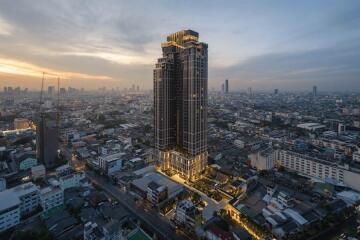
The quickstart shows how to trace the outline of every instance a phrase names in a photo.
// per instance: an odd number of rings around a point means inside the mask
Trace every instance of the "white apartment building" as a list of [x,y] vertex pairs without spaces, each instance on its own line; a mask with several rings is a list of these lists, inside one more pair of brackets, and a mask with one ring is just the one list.
[[251,166],[255,167],[258,170],[269,170],[273,168],[274,167],[274,163],[276,159],[276,153],[278,153],[271,148],[272,147],[268,147],[266,148],[256,152],[249,155],[249,157],[251,161]]
[[21,203],[18,197],[11,193],[7,191],[2,191],[4,192],[0,192],[0,232],[4,231],[10,228],[15,226],[20,223],[20,205]]
[[59,206],[63,205],[64,201],[64,194],[63,190],[59,187],[50,186],[40,190],[40,203],[44,212],[46,212],[51,209]]
[[7,186],[6,188],[6,179],[4,178],[0,178],[0,192],[6,190]]
[[356,151],[358,152],[354,152],[352,157],[353,161],[358,162],[360,162],[360,150]]
[[244,141],[240,140],[241,139],[236,139],[235,141],[234,139],[234,144],[237,148],[242,149],[246,146],[245,145]]
[[39,164],[41,165],[33,166],[31,169],[31,175],[33,180],[38,180],[36,179],[44,178],[46,174],[46,169],[44,165],[43,164]]
[[83,238],[85,240],[105,240],[105,237],[101,230],[101,228],[96,224],[98,223],[88,222],[84,225]]
[[350,150],[353,145],[346,143],[346,142],[335,139],[321,138],[311,139],[312,144],[313,144],[316,146],[324,147],[333,149],[337,151],[342,151],[346,152]]
[[288,208],[293,207],[294,202],[293,202],[294,200],[292,196],[288,193],[283,191],[280,191],[277,197],[278,202],[285,208]]
[[121,170],[123,165],[123,162],[122,157],[126,154],[122,152],[117,152],[119,153],[110,154],[102,156],[99,157],[99,164],[100,168],[106,175],[110,175],[113,173]]
[[352,168],[348,164],[341,165],[336,162],[332,162],[325,160],[320,159],[310,156],[303,154],[298,153],[287,150],[279,150],[277,164],[284,167],[288,170],[294,171],[301,175],[309,177],[316,178],[322,180],[331,179],[339,184],[343,184],[356,190],[360,191],[360,169]]
[[325,180],[327,178],[331,178],[341,183],[345,182],[344,181],[344,169],[340,169],[336,163],[333,163],[302,154],[286,150],[279,150],[279,164],[283,166],[288,169],[298,172],[300,174],[316,178]]
[[62,190],[63,190],[74,187],[78,187],[82,186],[82,182],[85,178],[85,174],[82,170],[81,172],[75,172],[71,174],[65,176],[59,177],[59,183]]
[[71,166],[68,164],[64,164],[66,165],[63,165],[57,168],[56,168],[55,172],[56,170],[56,174],[59,178],[61,176],[65,176],[71,174],[73,170]]
[[149,183],[147,187],[147,198],[152,204],[156,205],[167,199],[168,195],[168,190],[166,186],[162,185],[159,184],[153,181]]
[[196,209],[194,205],[191,201],[187,200],[182,200],[176,205],[175,218],[176,222],[183,224],[185,224],[191,227],[194,227],[195,225],[195,221]]
[[27,183],[25,183],[10,189],[4,191],[3,193],[8,194],[12,194],[20,200],[20,213],[22,216],[30,213],[34,211],[38,207],[40,202],[39,195],[39,189],[36,185],[31,182]]

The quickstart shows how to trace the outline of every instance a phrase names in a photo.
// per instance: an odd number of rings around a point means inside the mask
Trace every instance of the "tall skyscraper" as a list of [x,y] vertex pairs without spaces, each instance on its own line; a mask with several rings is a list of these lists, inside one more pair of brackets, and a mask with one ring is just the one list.
[[229,93],[229,81],[227,78],[225,81],[225,93]]
[[248,95],[251,96],[252,96],[252,88],[250,86],[248,89]]
[[274,89],[274,93],[276,96],[279,92],[279,90],[278,89]]
[[162,48],[163,56],[158,59],[153,73],[154,83],[154,119],[155,141],[155,155],[162,170],[171,170],[177,173],[182,177],[186,179],[195,179],[199,177],[202,171],[206,168],[208,155],[207,150],[207,106],[208,84],[208,45],[198,41],[199,35],[197,32],[190,30],[184,30],[169,35],[166,42],[162,43]]
[[317,86],[313,86],[313,96],[316,97],[317,95]]
[[47,169],[55,167],[56,162],[58,146],[58,128],[56,120],[56,112],[40,112],[40,116],[38,120],[36,131],[37,131],[36,138],[37,158],[40,162],[44,164]]
[[225,92],[225,88],[223,83],[221,86],[221,92],[224,93]]
[[48,93],[49,95],[53,95],[55,92],[55,86],[48,86]]

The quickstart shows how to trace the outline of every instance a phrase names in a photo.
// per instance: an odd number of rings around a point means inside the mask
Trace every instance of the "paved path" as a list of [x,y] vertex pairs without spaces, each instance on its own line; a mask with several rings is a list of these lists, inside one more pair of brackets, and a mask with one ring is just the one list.
[[160,173],[174,181],[178,183],[195,192],[199,193],[202,198],[202,200],[207,202],[208,203],[206,207],[203,210],[202,214],[205,221],[206,221],[212,218],[213,216],[214,211],[218,211],[223,208],[225,207],[228,202],[228,201],[224,199],[219,202],[217,202],[213,199],[207,196],[207,195],[193,187],[186,184],[185,185],[185,181],[177,175],[170,177],[160,172]]

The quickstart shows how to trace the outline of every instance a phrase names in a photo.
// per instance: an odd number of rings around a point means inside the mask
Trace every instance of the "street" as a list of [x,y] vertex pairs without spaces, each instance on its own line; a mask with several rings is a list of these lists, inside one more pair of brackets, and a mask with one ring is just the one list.
[[191,239],[183,234],[180,237],[177,233],[175,236],[175,230],[171,227],[166,218],[161,216],[156,210],[144,210],[141,206],[137,206],[133,198],[130,194],[124,193],[117,187],[113,185],[107,181],[102,177],[86,169],[86,174],[89,179],[95,184],[111,195],[118,200],[120,204],[126,208],[129,212],[133,214],[141,220],[146,226],[150,227],[152,231],[156,233],[158,239],[173,239],[177,240],[184,239]]

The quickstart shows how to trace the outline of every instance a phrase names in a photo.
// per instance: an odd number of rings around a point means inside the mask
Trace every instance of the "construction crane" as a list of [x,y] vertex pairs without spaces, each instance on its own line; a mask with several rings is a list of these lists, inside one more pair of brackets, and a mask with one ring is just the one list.
[[60,117],[60,77],[58,77],[57,80],[57,106],[56,121],[57,128],[59,129]]
[[[43,95],[44,89],[45,77],[46,73],[44,72],[43,71],[42,76],[41,87],[39,100],[39,104],[38,111],[40,115],[41,113],[41,109],[43,102]],[[60,78],[58,75],[57,80],[57,111],[56,109],[57,115],[57,122],[60,115],[59,111],[60,105]]]
[[41,112],[42,101],[43,95],[44,82],[45,78],[45,72],[43,72],[42,77],[41,88],[40,93],[39,106],[38,111],[40,115]]

